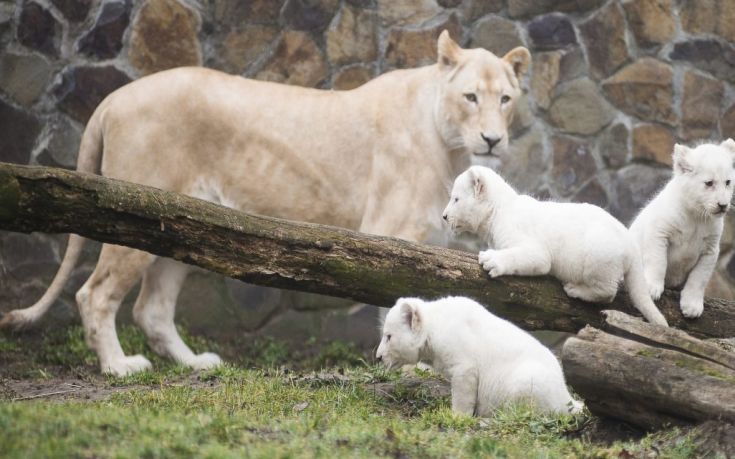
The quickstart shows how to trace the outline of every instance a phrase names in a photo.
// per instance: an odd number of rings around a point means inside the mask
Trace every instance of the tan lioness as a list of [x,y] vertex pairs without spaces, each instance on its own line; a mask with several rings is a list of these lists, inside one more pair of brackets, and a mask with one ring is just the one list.
[[[250,80],[202,68],[178,68],[139,79],[110,94],[93,113],[82,138],[77,169],[86,172],[100,171],[105,176],[174,191],[254,213],[326,224],[417,241],[426,240],[431,231],[441,229],[441,214],[452,179],[469,165],[470,155],[494,155],[506,149],[514,102],[521,95],[518,78],[527,70],[531,54],[520,46],[500,58],[484,49],[461,49],[444,30],[438,41],[438,63],[421,68],[391,71],[351,91],[325,91]],[[126,293],[142,278],[142,287],[132,313],[155,351],[193,368],[206,368],[219,364],[221,359],[213,353],[194,354],[180,338],[174,325],[175,301],[189,269],[185,264],[125,247],[104,244],[95,270],[76,296],[88,344],[98,355],[102,371],[122,376],[151,367],[142,355],[125,356],[116,335],[115,314]],[[24,326],[40,318],[59,294],[80,254],[84,239],[72,234],[61,267],[45,295],[33,307],[10,312],[2,321],[7,326]]]

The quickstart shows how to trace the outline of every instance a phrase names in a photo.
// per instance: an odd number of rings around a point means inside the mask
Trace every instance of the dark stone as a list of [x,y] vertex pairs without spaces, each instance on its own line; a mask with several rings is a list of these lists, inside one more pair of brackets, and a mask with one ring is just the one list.
[[629,59],[625,35],[625,21],[622,12],[616,3],[611,3],[579,26],[581,34],[587,50],[591,74],[596,78],[604,78],[613,72]]
[[454,8],[458,6],[462,3],[462,0],[438,0],[437,3],[444,8]]
[[468,0],[463,3],[461,10],[464,18],[464,20],[472,22],[490,13],[499,13],[503,8],[506,0]]
[[614,185],[618,201],[611,207],[611,213],[624,224],[628,226],[643,207],[667,183],[671,176],[671,169],[639,164],[632,164],[617,172]]
[[17,37],[19,42],[26,47],[39,51],[50,56],[57,57],[59,54],[59,48],[58,37],[61,33],[61,27],[51,14],[50,11],[39,4],[34,2],[25,2],[21,11],[17,28]]
[[669,57],[673,60],[686,61],[691,63],[697,68],[711,73],[718,78],[729,80],[731,82],[735,82],[735,48],[729,44],[710,39],[696,39],[688,41],[676,43]]
[[374,0],[346,0],[346,3],[352,6],[360,8],[372,9],[376,7],[376,1]]
[[630,134],[628,128],[622,123],[618,123],[612,125],[603,131],[603,132],[598,138],[598,150],[606,166],[617,169],[625,165],[628,155],[628,145]]
[[132,81],[127,75],[113,66],[105,66],[101,67],[74,67],[66,69],[62,74],[60,83],[54,87],[53,92],[57,99],[59,109],[78,121],[85,124],[97,106],[110,92]]
[[29,164],[30,154],[36,139],[41,130],[41,124],[35,117],[10,105],[0,100],[0,161],[21,164]]
[[82,133],[80,128],[63,115],[57,115],[47,120],[43,134],[44,138],[39,140],[38,144],[43,146],[35,159],[39,164],[70,169],[74,169],[81,140]]
[[287,0],[282,10],[281,14],[284,22],[287,27],[298,30],[322,32],[328,26],[336,12],[339,2],[336,0]]
[[211,0],[211,6],[213,11],[214,27],[223,26],[227,28],[239,26],[244,23],[255,24],[275,24],[278,20],[278,16],[282,5],[282,1],[270,0]]
[[528,31],[532,44],[535,49],[544,50],[563,48],[569,45],[576,44],[577,40],[573,26],[566,16],[559,14],[550,14],[536,18],[528,24]]
[[577,202],[593,204],[603,208],[607,207],[609,203],[608,197],[606,192],[597,179],[593,179],[580,189],[573,198],[573,202]]
[[81,22],[87,17],[93,0],[51,0],[52,4],[70,21],[75,22]]
[[130,22],[130,16],[131,4],[129,0],[124,1],[117,1],[103,4],[94,25],[79,41],[77,47],[80,52],[88,56],[100,59],[109,59],[115,57],[120,51],[123,45],[122,40],[124,33]]
[[735,104],[733,104],[725,111],[720,120],[720,128],[721,134],[723,139],[731,138],[735,139]]
[[552,138],[553,158],[552,175],[553,181],[553,185],[561,195],[567,195],[596,174],[596,167],[592,151],[592,145],[586,142],[572,137],[556,135]]
[[511,18],[524,17],[529,17],[551,12],[579,13],[580,14],[597,8],[606,1],[604,0],[508,0],[508,14]]

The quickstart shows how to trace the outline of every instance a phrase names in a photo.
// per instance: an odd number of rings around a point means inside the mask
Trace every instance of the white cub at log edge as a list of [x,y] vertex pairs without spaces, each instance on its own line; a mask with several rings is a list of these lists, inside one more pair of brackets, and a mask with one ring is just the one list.
[[389,368],[421,362],[428,363],[451,382],[452,409],[457,412],[487,417],[501,404],[516,400],[531,400],[538,409],[546,412],[575,413],[580,412],[584,404],[573,400],[567,389],[561,367],[552,353],[532,336],[509,322],[495,316],[473,300],[461,297],[450,297],[431,302],[415,298],[401,298],[387,314],[383,327],[382,337],[376,356]]
[[702,144],[693,149],[676,144],[673,155],[673,177],[660,193],[643,209],[631,225],[630,230],[637,240],[641,250],[645,274],[651,297],[656,301],[661,295],[665,286],[677,288],[683,286],[680,299],[680,305],[683,315],[690,318],[699,317],[703,310],[704,291],[716,264],[719,253],[719,242],[724,228],[724,216],[730,205],[733,193],[735,148],[735,141],[728,139],[720,144]]
[[468,232],[479,234],[492,248],[479,253],[479,262],[492,278],[504,275],[552,275],[561,281],[568,296],[592,302],[611,302],[616,295],[620,281],[624,280],[633,304],[650,323],[667,325],[666,320],[656,307],[649,295],[636,242],[624,225],[602,209],[591,204],[542,202],[525,195],[520,195],[497,174],[489,168],[474,166],[464,172],[455,180],[450,199],[443,216],[455,233]]

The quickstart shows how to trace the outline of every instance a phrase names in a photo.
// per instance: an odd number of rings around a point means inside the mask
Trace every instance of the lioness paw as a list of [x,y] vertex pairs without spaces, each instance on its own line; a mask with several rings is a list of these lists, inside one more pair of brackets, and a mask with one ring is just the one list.
[[663,283],[651,284],[649,282],[649,291],[651,298],[655,301],[659,300],[664,290],[664,285]]
[[497,255],[497,251],[493,250],[487,250],[479,253],[478,260],[484,270],[488,272],[491,277],[497,277],[503,275],[504,271],[499,260]]
[[703,309],[703,298],[692,298],[685,296],[687,295],[682,294],[680,305],[681,310],[683,315],[688,318],[696,318],[702,315]]
[[128,356],[109,362],[102,367],[102,372],[105,373],[120,377],[126,376],[152,368],[152,364],[148,359],[141,355],[135,355],[131,356]]
[[213,353],[206,352],[201,354],[197,355],[183,363],[192,368],[196,370],[203,370],[212,368],[218,366],[222,364],[222,360],[218,355]]

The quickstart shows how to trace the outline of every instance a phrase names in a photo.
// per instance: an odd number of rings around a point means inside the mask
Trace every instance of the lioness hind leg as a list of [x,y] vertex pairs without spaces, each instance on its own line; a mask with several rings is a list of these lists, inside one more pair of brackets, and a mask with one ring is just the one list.
[[125,247],[104,244],[96,268],[90,277],[76,295],[76,299],[84,327],[87,344],[97,353],[102,372],[120,376],[131,374],[151,367],[150,363],[143,355],[125,356],[118,339],[115,326],[115,316],[124,297],[140,278],[145,269],[155,257],[147,253]]
[[133,313],[135,321],[144,331],[153,350],[159,354],[196,369],[204,369],[213,367],[221,364],[221,359],[216,354],[210,353],[194,354],[181,338],[176,329],[174,320],[176,301],[184,281],[189,271],[189,266],[171,259],[159,258],[148,268],[144,275],[141,290],[134,306]]

